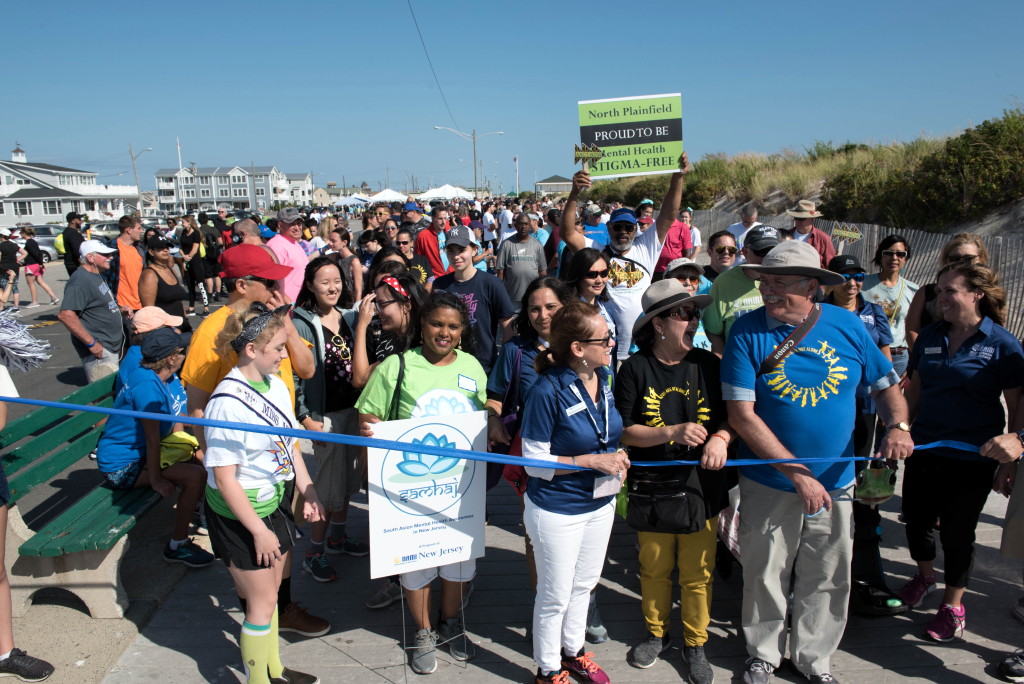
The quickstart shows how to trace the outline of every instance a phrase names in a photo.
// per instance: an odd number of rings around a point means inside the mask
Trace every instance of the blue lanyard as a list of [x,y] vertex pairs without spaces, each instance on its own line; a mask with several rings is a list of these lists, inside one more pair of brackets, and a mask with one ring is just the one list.
[[[604,430],[602,434],[596,419],[592,413],[589,404],[582,395],[577,384],[582,385],[582,381],[578,378],[570,387],[577,398],[585,407],[587,416],[594,430],[600,445],[601,452],[606,451],[609,439],[609,411],[607,398],[602,395],[602,401],[604,408],[603,416],[604,420]],[[602,393],[606,391],[603,385],[599,380],[599,388]]]

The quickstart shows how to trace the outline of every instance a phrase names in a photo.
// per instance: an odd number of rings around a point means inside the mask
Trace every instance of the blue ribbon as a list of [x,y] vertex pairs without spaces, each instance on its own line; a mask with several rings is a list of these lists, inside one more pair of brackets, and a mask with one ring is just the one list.
[[[452,456],[453,449],[423,444],[414,445],[399,441],[288,428],[282,428],[182,416],[85,405],[78,405],[42,400],[0,396],[2,402],[79,411],[209,427],[217,427],[271,435],[281,435],[321,442],[326,442],[381,449],[405,451],[412,447],[416,452],[440,456]],[[527,467],[567,470],[591,470],[582,466],[486,452],[456,450],[461,459]],[[782,463],[793,464],[794,459],[729,459],[725,465],[735,467],[769,465]],[[915,451],[941,447],[952,448],[977,453],[980,448],[963,442],[939,441],[915,447]],[[699,465],[700,460],[672,460],[668,461],[631,461],[631,465],[646,467],[686,466]],[[800,464],[819,463],[850,462],[858,460],[874,460],[870,457],[811,457],[798,459]]]

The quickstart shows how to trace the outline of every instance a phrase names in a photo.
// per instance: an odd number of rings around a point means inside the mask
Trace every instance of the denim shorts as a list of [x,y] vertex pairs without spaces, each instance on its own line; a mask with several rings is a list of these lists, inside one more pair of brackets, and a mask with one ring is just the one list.
[[128,490],[133,489],[142,469],[142,461],[135,461],[124,466],[116,471],[104,473],[108,483],[115,489]]

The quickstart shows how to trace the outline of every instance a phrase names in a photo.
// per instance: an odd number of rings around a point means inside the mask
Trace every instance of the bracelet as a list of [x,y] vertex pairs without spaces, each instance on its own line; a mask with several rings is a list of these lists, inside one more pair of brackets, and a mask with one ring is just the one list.
[[95,338],[92,342],[86,345],[84,345],[88,348],[92,348],[96,345],[97,341]]
[[711,437],[717,437],[721,439],[725,442],[726,446],[730,446],[730,440],[727,439],[723,436],[717,432],[711,434]]
[[572,461],[572,465],[574,466],[578,465],[576,463],[576,458],[575,456],[571,456]]

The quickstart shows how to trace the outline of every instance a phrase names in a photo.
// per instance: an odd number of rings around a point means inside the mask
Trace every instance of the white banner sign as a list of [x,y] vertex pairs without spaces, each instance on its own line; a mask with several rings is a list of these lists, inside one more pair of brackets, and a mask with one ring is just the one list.
[[[486,411],[448,416],[434,416],[373,424],[374,438],[405,442],[411,447],[401,450],[368,448],[371,567],[371,578],[378,578],[483,557],[485,550],[485,510],[486,462],[458,459],[459,450],[486,451]],[[416,453],[416,443],[451,448],[452,457]]]

